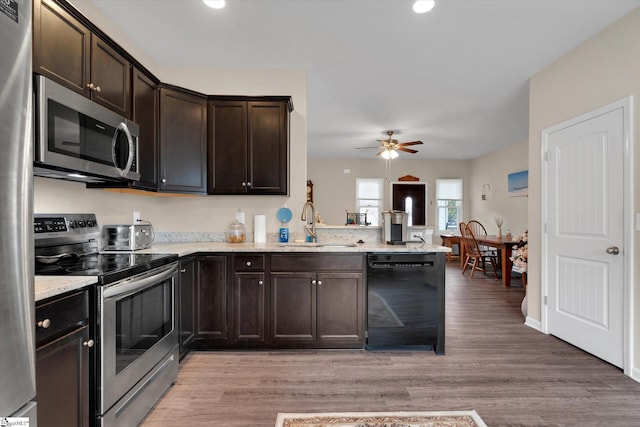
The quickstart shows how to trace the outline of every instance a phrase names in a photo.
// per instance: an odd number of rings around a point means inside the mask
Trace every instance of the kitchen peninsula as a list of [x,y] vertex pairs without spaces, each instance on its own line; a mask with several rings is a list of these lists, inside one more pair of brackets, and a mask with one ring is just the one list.
[[[236,348],[363,348],[365,344],[367,254],[433,254],[443,260],[450,248],[426,243],[408,243],[405,247],[373,243],[320,242],[319,243],[246,243],[198,242],[156,243],[150,248],[135,253],[172,253],[180,256],[180,278],[178,287],[177,312],[181,351],[182,356],[191,349]],[[63,276],[36,276],[36,300],[47,298],[89,285],[96,280],[89,277],[78,278]]]

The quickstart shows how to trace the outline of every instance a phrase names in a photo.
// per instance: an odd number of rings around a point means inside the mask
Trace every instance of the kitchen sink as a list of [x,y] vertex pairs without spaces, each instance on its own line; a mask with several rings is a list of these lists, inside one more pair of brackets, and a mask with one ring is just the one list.
[[293,242],[289,243],[282,243],[278,246],[285,247],[317,247],[338,248],[357,247],[357,243],[332,243],[310,242]]

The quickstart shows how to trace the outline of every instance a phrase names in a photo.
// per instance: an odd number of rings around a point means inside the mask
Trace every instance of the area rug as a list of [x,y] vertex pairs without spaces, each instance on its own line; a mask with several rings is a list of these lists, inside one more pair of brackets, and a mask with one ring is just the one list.
[[487,427],[475,410],[468,411],[420,412],[395,412],[349,413],[279,413],[277,419],[275,427]]

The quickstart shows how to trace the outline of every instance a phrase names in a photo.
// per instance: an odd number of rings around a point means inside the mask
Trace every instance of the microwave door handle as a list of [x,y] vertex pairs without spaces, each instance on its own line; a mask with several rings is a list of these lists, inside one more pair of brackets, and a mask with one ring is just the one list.
[[[122,177],[126,177],[129,172],[133,162],[133,158],[135,154],[134,147],[134,143],[133,138],[125,122],[121,122],[115,132],[112,141],[112,160],[114,165],[119,172]],[[124,169],[119,169],[116,159],[116,150],[117,136],[119,131],[123,131],[127,139],[129,147],[127,163]]]

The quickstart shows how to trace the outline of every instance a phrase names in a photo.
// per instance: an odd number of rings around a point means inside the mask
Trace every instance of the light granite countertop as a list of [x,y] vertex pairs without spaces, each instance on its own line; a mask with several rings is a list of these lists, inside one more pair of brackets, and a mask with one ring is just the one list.
[[434,244],[413,242],[402,245],[390,245],[379,243],[371,243],[359,244],[340,242],[300,243],[274,243],[270,242],[260,243],[192,242],[178,242],[176,243],[154,243],[151,248],[139,251],[139,253],[174,253],[181,257],[200,252],[306,252],[329,253],[378,253],[382,252],[395,253],[416,253],[451,252],[450,248]]
[[78,289],[97,283],[97,277],[93,276],[35,276],[35,302],[70,291]]

